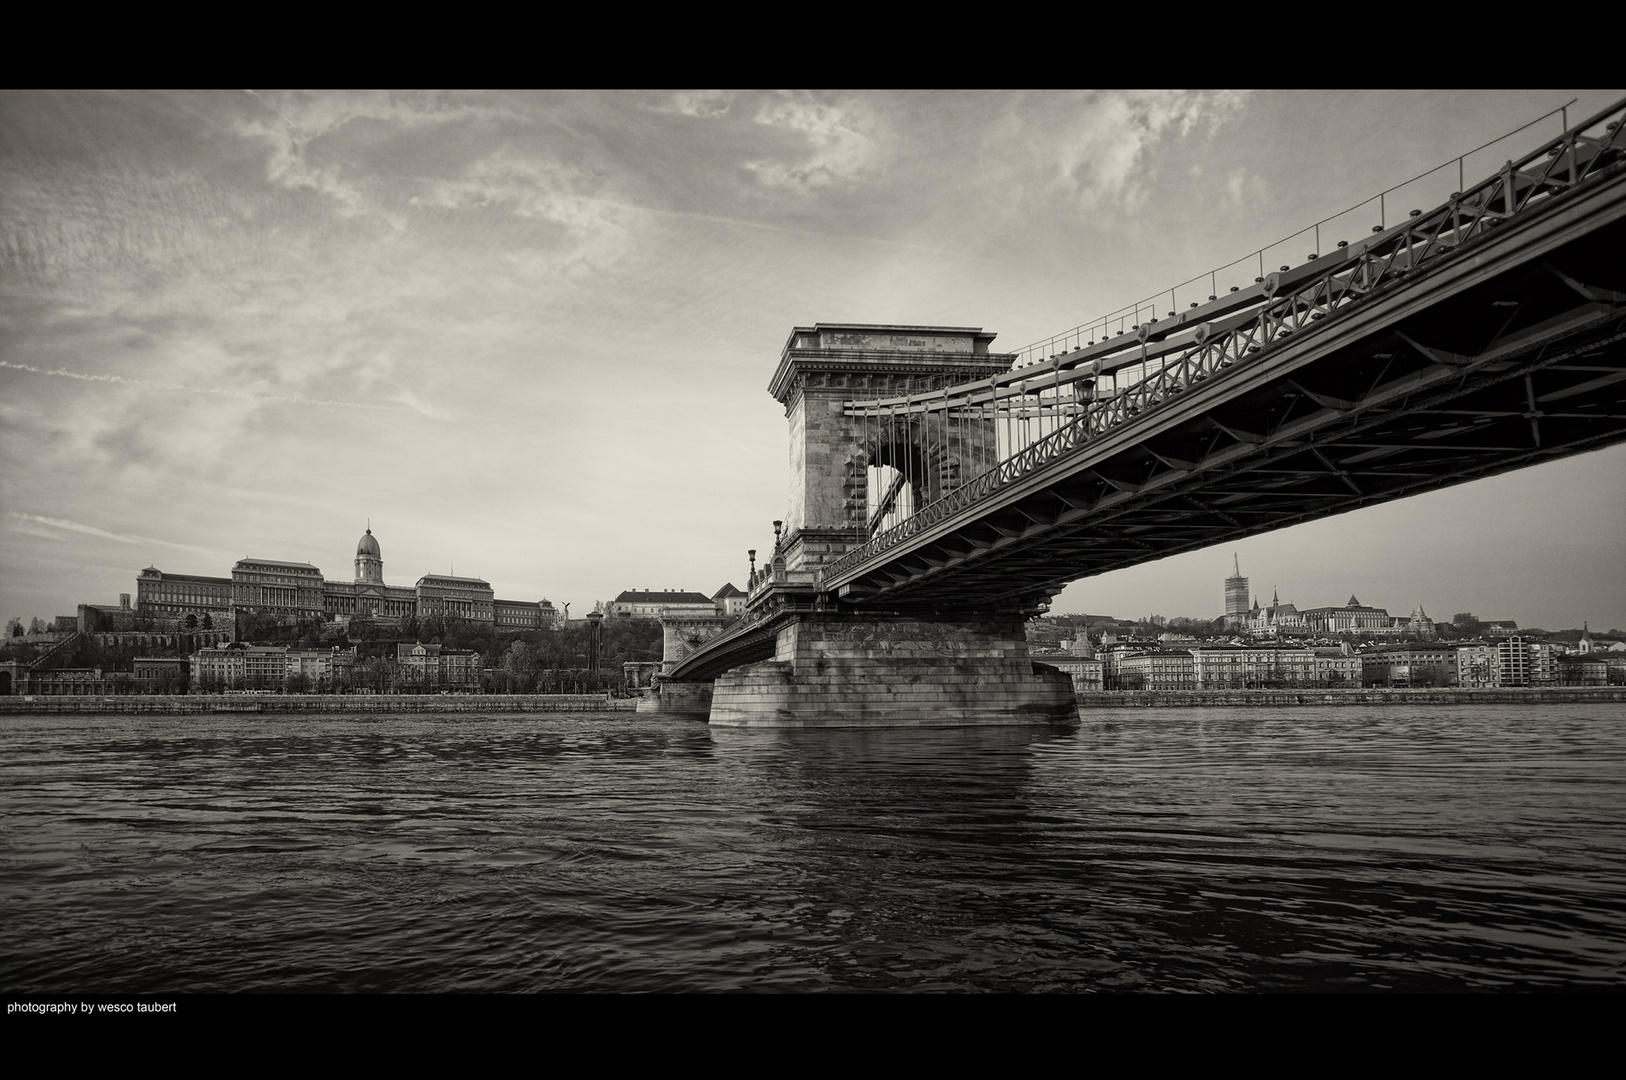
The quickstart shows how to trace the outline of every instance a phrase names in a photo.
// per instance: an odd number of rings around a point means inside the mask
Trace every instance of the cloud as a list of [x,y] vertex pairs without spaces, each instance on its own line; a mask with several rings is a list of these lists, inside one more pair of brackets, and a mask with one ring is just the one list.
[[88,304],[110,293],[120,295],[159,274],[185,267],[204,267],[214,278],[255,261],[263,251],[243,225],[255,215],[261,201],[173,168],[145,170],[117,160],[95,168],[33,160],[0,162],[0,196],[7,209],[0,217],[0,277],[28,292],[66,288]]
[[726,91],[678,91],[658,103],[645,106],[649,111],[665,114],[674,114],[706,119],[716,118],[727,114],[734,98],[733,93]]
[[415,410],[426,416],[436,416],[432,412],[403,398],[403,405],[383,405],[257,393],[250,391],[214,388],[151,380],[126,378],[122,376],[76,372],[63,369],[44,369],[30,365],[0,360],[0,368],[12,369],[39,375],[64,378],[87,382],[149,387],[203,394],[225,396],[263,403],[288,404],[392,412]]
[[456,415],[450,411],[426,402],[407,388],[397,386],[393,397],[404,407],[412,410],[428,418],[443,422],[452,422],[456,420]]
[[808,96],[783,96],[760,104],[753,121],[791,135],[792,153],[780,158],[761,158],[746,163],[746,167],[764,186],[807,194],[821,188],[853,184],[879,171],[879,152],[876,138],[879,121],[874,111],[861,102],[827,102]]
[[1166,138],[1185,138],[1201,125],[1213,131],[1240,108],[1245,98],[1235,93],[1167,92],[1107,93],[1096,97],[1055,143],[1055,184],[1086,209],[1112,203],[1132,208],[1144,201],[1147,179],[1156,171],[1155,146]]
[[330,198],[343,216],[371,215],[384,219],[399,232],[407,221],[384,200],[373,196],[383,187],[377,181],[377,162],[363,152],[404,133],[423,128],[513,118],[516,114],[499,100],[487,97],[472,102],[435,95],[403,95],[376,93],[276,95],[247,91],[274,115],[238,120],[233,126],[240,137],[261,144],[268,152],[265,168],[270,183],[289,190],[310,190]]
[[1226,184],[1226,192],[1234,202],[1240,203],[1242,199],[1246,175],[1245,169],[1237,168],[1228,178]]
[[458,179],[428,181],[412,202],[462,211],[497,206],[518,217],[547,219],[564,226],[581,239],[608,227],[618,229],[614,216],[620,208],[613,203],[595,197],[605,178],[584,166],[571,166],[545,155],[527,154],[506,146],[473,162]]

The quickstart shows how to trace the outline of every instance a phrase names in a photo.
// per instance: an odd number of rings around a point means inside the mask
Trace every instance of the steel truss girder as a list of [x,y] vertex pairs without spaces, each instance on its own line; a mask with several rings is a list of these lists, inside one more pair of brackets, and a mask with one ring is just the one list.
[[[1271,465],[1309,453],[1319,459],[1377,429],[1436,414],[1442,404],[1511,380],[1523,381],[1525,375],[1560,366],[1564,359],[1609,346],[1609,341],[1590,341],[1574,350],[1524,364],[1513,370],[1485,373],[1471,388],[1448,387],[1383,413],[1360,418],[1351,414],[1309,443],[1261,448],[1250,460],[1219,469],[1166,491],[1117,492],[1089,508],[1063,512],[1049,528],[1035,524],[1008,538],[1004,547],[1018,549],[1040,543],[1039,533],[1074,532],[1086,543],[1083,548],[1060,534],[1045,539],[1051,554],[1021,558],[1022,565],[1048,568],[1058,558],[1069,565],[1015,587],[1002,584],[979,585],[975,579],[988,574],[963,574],[954,591],[974,593],[986,602],[1181,551],[1192,550],[1261,531],[1260,519],[1273,528],[1443,486],[1474,476],[1488,475],[1567,452],[1578,452],[1626,439],[1626,426],[1584,436],[1567,445],[1546,447],[1469,446],[1471,452],[1507,455],[1507,462],[1430,457],[1427,470],[1409,466],[1390,470],[1296,469]],[[1156,513],[1173,498],[1197,503],[1196,513],[1227,515],[1226,527],[1206,530],[1207,535],[1181,541],[1166,522],[1140,527],[1149,532],[1161,531],[1165,538],[1157,548],[1121,533],[1111,539],[1082,536],[1081,529],[1125,524],[1141,514]],[[1262,473],[1346,481],[1351,475],[1391,484],[1382,490],[1363,492],[1352,484],[1348,492],[1276,491],[1246,491],[1240,497],[1290,504],[1285,508],[1261,510],[1231,503],[1221,508],[1212,505],[1214,495],[1232,491],[1237,482]],[[888,603],[909,602],[912,594],[919,595],[927,575],[914,575],[886,590]],[[1437,455],[1451,446],[1424,440],[1395,446],[1397,453],[1424,451]],[[1014,549],[1000,557],[1000,577],[1015,568]],[[1301,513],[1290,512],[1294,501],[1304,506]],[[1196,498],[1198,491],[1207,493],[1209,503]],[[1616,334],[1616,345],[1626,334]]]
[[[1377,412],[1393,412],[1397,396],[1403,401],[1407,395],[1403,392],[1414,387],[1419,390],[1424,390],[1439,379],[1429,376],[1426,370],[1406,377],[1412,382],[1407,384],[1405,380],[1382,382],[1393,362],[1393,354],[1381,352],[1376,355],[1383,365],[1372,379],[1373,389],[1358,402],[1354,412],[1367,415]],[[1495,350],[1499,357],[1507,356],[1519,348],[1531,348],[1541,343],[1539,338],[1544,335],[1548,337],[1575,333],[1580,323],[1605,321],[1612,316],[1613,312],[1595,309],[1573,311],[1533,329],[1528,328],[1516,335],[1517,341],[1499,342]],[[880,537],[865,547],[872,547],[883,540],[882,548],[900,537],[906,529],[912,534],[924,523],[920,520],[911,519],[891,531],[893,535]],[[862,549],[851,553],[831,570],[839,577],[845,567],[853,568],[864,553]],[[1122,490],[1133,486],[1127,481],[1097,471],[1096,475],[1103,481]],[[1443,368],[1432,364],[1430,370],[1448,371],[1454,375],[1459,373],[1457,368]],[[1035,446],[1024,452],[1025,457],[1045,450],[1044,446]],[[976,492],[958,491],[950,498],[961,499]],[[1210,445],[1216,447],[1224,435],[1216,432]],[[1211,450],[1204,454],[1204,462],[1213,457],[1216,451]],[[1336,410],[1325,410],[1329,419],[1336,415]],[[1158,455],[1148,447],[1147,454],[1155,459]],[[1487,365],[1492,358],[1480,357],[1480,361]],[[1044,458],[1040,452],[1040,458],[1035,460],[1035,466]],[[1303,421],[1296,421],[1294,426],[1304,426]],[[1147,477],[1148,482],[1162,477]],[[1025,463],[1012,460],[1014,464],[1025,465]],[[1313,415],[1309,419],[1314,422],[1317,418]],[[1382,398],[1381,403],[1372,398]],[[1277,433],[1282,429],[1278,423]],[[1486,261],[1482,255],[1480,262]],[[1057,436],[1051,436],[1053,442]]]
[[[1576,363],[1612,346],[1607,324],[1620,322],[1621,311],[1611,284],[1593,282],[1558,256],[1562,240],[1537,240],[1538,257],[1498,261],[1502,247],[1484,246],[1475,260],[1479,278],[1454,288],[1460,293],[1524,266],[1538,266],[1582,304],[1510,331],[1522,308],[1497,315],[1485,345],[1467,353],[1434,342],[1407,324],[1432,308],[1418,306],[1440,274],[1462,276],[1460,265],[1449,258],[1409,278],[1375,317],[1371,305],[1339,312],[1340,319],[1321,321],[1293,352],[1314,347],[1333,328],[1381,344],[1385,332],[1398,348],[1370,353],[1372,366],[1359,393],[1333,389],[1315,370],[1332,351],[1276,375],[1258,365],[1265,357],[1226,367],[1221,380],[1205,382],[1192,400],[1150,402],[1154,410],[1135,421],[1149,430],[1137,437],[1123,428],[1093,434],[1088,441],[1093,459],[1084,483],[1064,463],[1086,449],[1083,442],[1064,448],[1063,431],[1045,437],[1062,452],[1049,455],[1038,443],[1022,452],[1028,459],[1008,479],[965,503],[965,507],[997,493],[998,503],[1024,520],[949,522],[936,544],[953,535],[957,551],[972,533],[987,529],[1000,535],[994,543],[967,551],[963,560],[954,560],[955,580],[972,581],[974,564],[1014,565],[1020,551],[1041,543],[1054,543],[1071,563],[1080,549],[1064,540],[1084,520],[1113,521],[1164,501],[1176,493],[1201,494],[1199,513],[1233,515],[1206,541],[1165,546],[1157,554],[1172,553],[1258,531],[1261,517],[1280,525],[1500,471],[1561,453],[1579,452],[1626,438],[1619,426],[1623,410],[1602,399],[1580,402],[1581,408],[1602,404],[1600,411],[1586,413],[1567,403],[1562,414],[1542,408],[1550,401],[1596,394],[1626,377],[1619,366]],[[1263,432],[1208,414],[1207,448],[1193,460],[1157,444],[1187,421],[1176,418],[1160,427],[1150,420],[1174,406],[1184,415],[1201,398],[1219,402],[1221,385],[1235,388],[1221,407],[1250,396],[1275,403]],[[1437,434],[1465,434],[1477,428],[1443,418],[1466,415],[1530,422],[1532,441],[1511,446],[1504,435],[1491,444],[1396,436],[1407,419],[1430,419]],[[1596,367],[1598,377],[1538,393],[1533,385],[1522,387],[1526,400],[1509,405],[1487,399],[1506,378],[1522,378],[1546,369],[1571,370]],[[1226,493],[1249,472],[1255,475],[1249,491],[1228,497],[1279,502],[1297,498],[1320,504],[1338,498],[1337,506],[1314,506],[1295,517],[1276,510],[1262,512],[1227,501]],[[1257,479],[1267,474],[1268,463],[1304,456],[1317,462],[1301,469],[1276,467],[1270,474],[1297,478],[1301,490],[1259,490]],[[909,575],[884,590],[889,603],[919,593],[948,566]],[[1280,312],[1284,326],[1310,330],[1312,309],[1295,300]],[[856,594],[872,572],[855,551],[842,571]],[[1604,187],[1589,187],[1593,204],[1621,187],[1622,169],[1615,166]],[[1562,226],[1583,212],[1560,201],[1542,213]],[[1350,469],[1349,450],[1361,454],[1377,448],[1385,463]],[[1557,422],[1572,426],[1542,448],[1540,426]],[[1302,490],[1309,482],[1336,482],[1337,495]],[[1503,228],[1493,239],[1505,245],[1530,229]],[[1531,193],[1514,183],[1508,205],[1515,210]],[[1031,500],[1041,496],[1063,508],[1051,518]],[[1483,399],[1484,409],[1442,407],[1466,399]],[[1060,491],[1030,481],[1061,473]],[[1036,375],[1040,383],[1060,382],[1060,370]],[[1010,595],[1035,589],[1032,578],[1010,589]],[[1600,333],[1601,339],[1570,349],[1577,338]],[[1075,568],[1064,577],[1047,576],[1045,584],[1080,577]],[[1155,555],[1107,561],[1126,566]],[[1373,337],[1363,326],[1387,326]],[[1563,354],[1548,354],[1560,341],[1565,347]],[[1424,357],[1423,368],[1403,356]],[[1304,403],[1319,405],[1319,411],[1305,413]],[[1329,285],[1325,295],[1335,301],[1338,292]],[[884,560],[884,546],[876,549],[873,558]],[[1387,378],[1397,362],[1398,375]]]

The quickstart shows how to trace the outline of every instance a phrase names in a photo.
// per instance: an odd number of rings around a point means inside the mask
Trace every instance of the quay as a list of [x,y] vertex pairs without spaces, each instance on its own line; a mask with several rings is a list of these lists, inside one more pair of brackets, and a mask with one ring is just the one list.
[[[639,710],[637,698],[617,698],[603,695],[288,695],[242,695],[45,696],[0,698],[0,715],[77,715],[386,714],[632,712],[666,712],[646,706]],[[1626,688],[1471,688],[1303,690],[1076,690],[1079,717],[1087,718],[1091,710],[1109,708],[1269,707],[1434,704],[1446,705],[1626,703]],[[934,726],[929,716],[918,723]]]
[[1172,708],[1244,706],[1248,707],[1431,704],[1454,705],[1487,704],[1538,704],[1626,702],[1626,687],[1533,688],[1469,688],[1297,690],[1184,690],[1176,691],[1108,690],[1075,691],[1081,716],[1087,717],[1091,709],[1131,707],[1168,707]]
[[0,697],[0,716],[52,714],[157,714],[162,715],[261,714],[546,713],[635,711],[636,699],[594,695],[492,694],[456,695],[376,695],[266,694],[262,695],[173,695],[65,696],[47,695]]

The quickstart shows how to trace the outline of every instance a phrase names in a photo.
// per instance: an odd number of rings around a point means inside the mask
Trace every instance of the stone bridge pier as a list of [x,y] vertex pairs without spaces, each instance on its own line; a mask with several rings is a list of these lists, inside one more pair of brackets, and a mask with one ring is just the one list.
[[774,659],[732,668],[715,678],[708,710],[709,722],[721,726],[826,727],[1018,724],[1077,721],[1072,681],[1057,669],[1033,663],[1028,655],[1022,616],[835,611],[790,613],[775,636]]
[[709,715],[712,687],[710,682],[674,681],[669,678],[675,668],[736,620],[724,615],[663,614],[658,617],[663,630],[663,657],[660,673],[652,678],[652,686],[639,702],[638,711],[690,716],[704,720]]

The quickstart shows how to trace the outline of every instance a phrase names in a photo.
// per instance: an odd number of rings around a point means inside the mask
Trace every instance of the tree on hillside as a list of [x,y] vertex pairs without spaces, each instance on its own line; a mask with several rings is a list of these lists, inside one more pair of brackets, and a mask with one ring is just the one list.
[[1463,612],[1454,614],[1451,625],[1454,632],[1459,637],[1471,638],[1480,636],[1484,633],[1485,625],[1470,612]]
[[536,651],[531,645],[523,641],[517,641],[509,646],[502,659],[502,668],[507,677],[507,692],[518,693],[530,693],[536,690],[537,677],[540,667]]
[[662,660],[664,651],[664,633],[658,621],[653,619],[630,618],[605,620],[601,642],[601,656],[608,662],[612,661],[618,665],[625,662],[649,662]]

